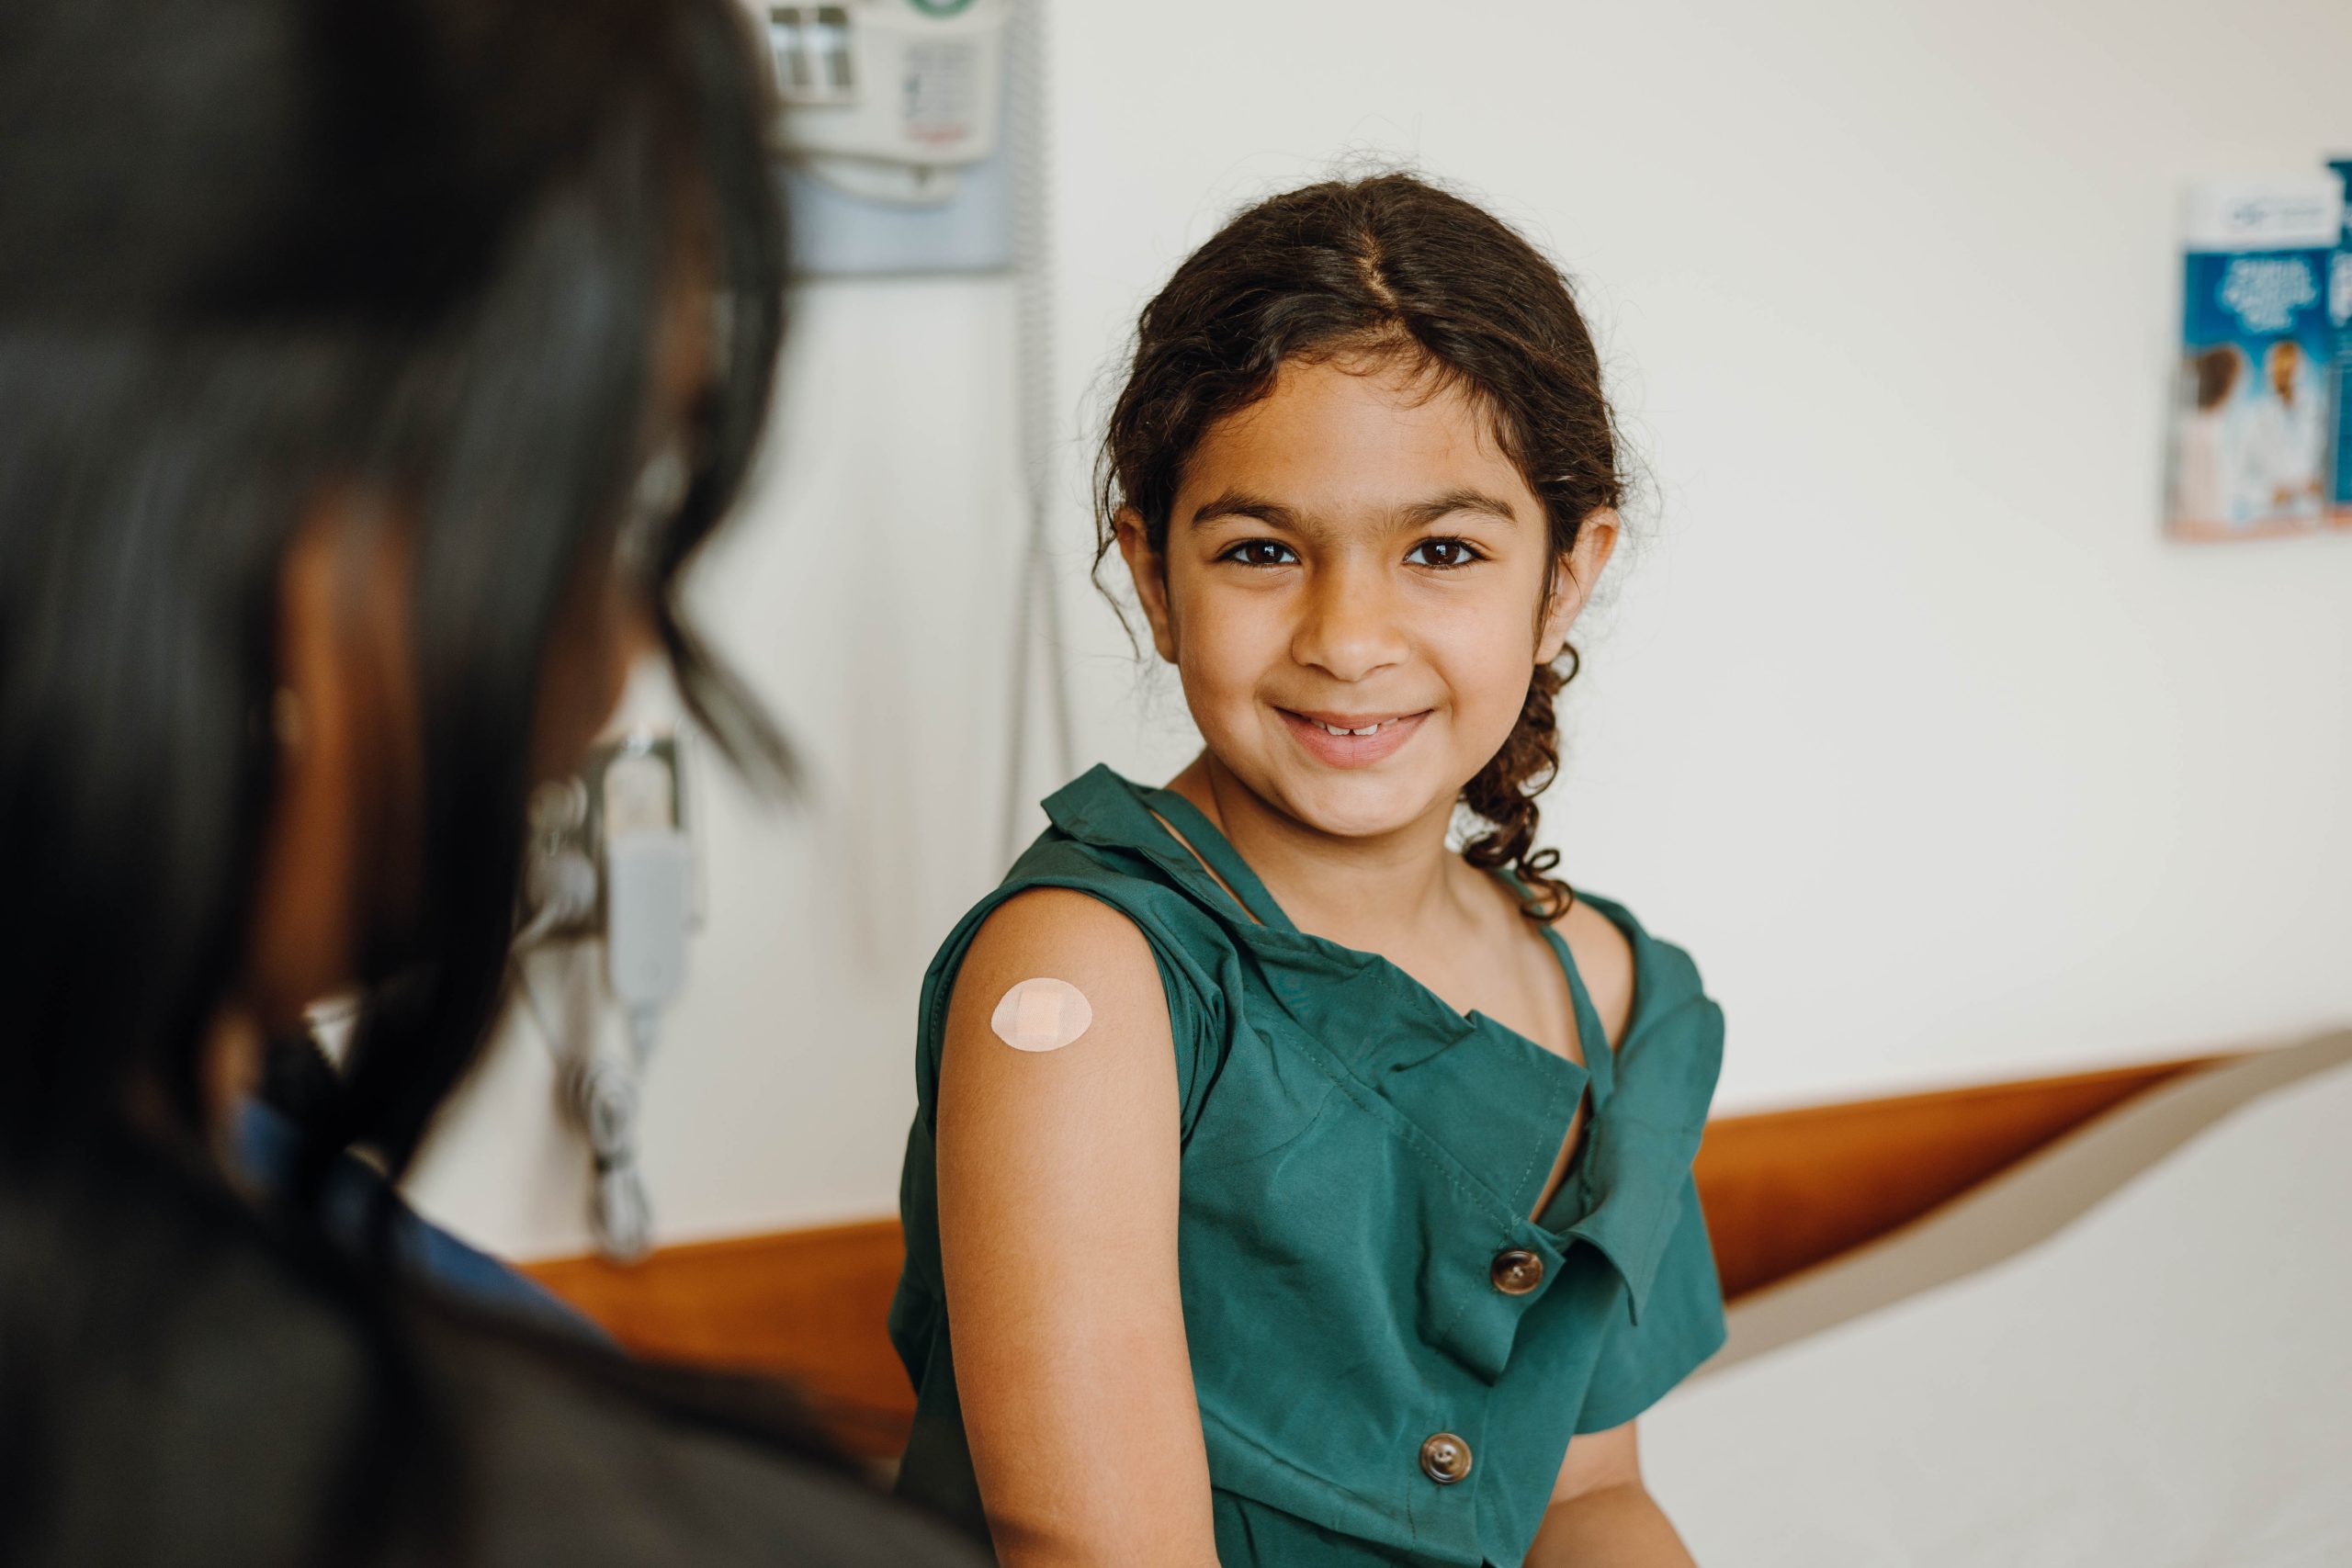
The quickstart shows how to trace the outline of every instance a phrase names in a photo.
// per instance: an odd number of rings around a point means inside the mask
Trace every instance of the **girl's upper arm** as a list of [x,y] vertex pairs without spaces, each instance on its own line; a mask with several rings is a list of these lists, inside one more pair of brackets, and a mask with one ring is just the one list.
[[[1150,948],[1135,924],[1108,906],[1077,891],[1040,888],[1012,897],[983,922],[959,969],[949,1005],[936,1100],[937,1179],[943,1260],[959,1398],[980,1494],[1000,1560],[1010,1568],[1067,1562],[1215,1563],[1209,1477],[1184,1332],[1177,1265],[1180,1102],[1167,1000]],[[1018,1051],[995,1034],[990,1020],[1007,989],[1035,976],[1064,980],[1086,996],[1092,1020],[1078,1040],[1051,1051]]]

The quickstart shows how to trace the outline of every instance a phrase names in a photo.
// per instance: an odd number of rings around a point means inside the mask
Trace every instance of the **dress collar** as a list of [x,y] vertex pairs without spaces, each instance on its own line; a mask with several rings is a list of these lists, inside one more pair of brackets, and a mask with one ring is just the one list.
[[[1577,1010],[1589,1062],[1596,1109],[1571,1186],[1586,1195],[1581,1216],[1559,1201],[1542,1218],[1552,1237],[1583,1239],[1602,1253],[1624,1280],[1638,1322],[1676,1216],[1720,1063],[1721,1021],[1686,954],[1651,937],[1628,910],[1606,898],[1578,895],[1626,936],[1634,957],[1634,997],[1625,1031],[1613,1047],[1601,1038],[1589,1003]],[[1056,829],[1091,847],[1137,854],[1261,953],[1329,975],[1388,962],[1297,931],[1220,832],[1180,795],[1139,786],[1099,763],[1042,802]],[[1463,1016],[1435,1003],[1465,1033],[1484,1028],[1517,1041],[1521,1038],[1480,1015]],[[1154,813],[1156,807],[1201,853],[1189,852]],[[1224,877],[1230,894],[1204,867],[1204,859]]]

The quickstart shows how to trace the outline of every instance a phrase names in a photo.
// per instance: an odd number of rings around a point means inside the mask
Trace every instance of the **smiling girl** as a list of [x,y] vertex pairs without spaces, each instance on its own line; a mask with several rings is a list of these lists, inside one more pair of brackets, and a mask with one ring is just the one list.
[[920,1394],[900,1488],[988,1534],[1005,1564],[1680,1563],[1689,1557],[1640,1480],[1633,1419],[1721,1344],[1721,1300],[1690,1170],[1720,1062],[1721,1020],[1689,960],[1612,903],[1571,892],[1535,841],[1536,795],[1555,771],[1555,695],[1576,667],[1567,636],[1613,552],[1623,480],[1592,342],[1558,270],[1493,216],[1406,175],[1295,190],[1245,212],[1187,260],[1148,308],[1103,449],[1101,553],[1118,546],[1161,659],[1174,665],[1205,749],[1164,788],[1095,768],[1045,802],[1052,824],[944,943],[922,987],[916,1117],[901,1193],[909,1255],[890,1326]]

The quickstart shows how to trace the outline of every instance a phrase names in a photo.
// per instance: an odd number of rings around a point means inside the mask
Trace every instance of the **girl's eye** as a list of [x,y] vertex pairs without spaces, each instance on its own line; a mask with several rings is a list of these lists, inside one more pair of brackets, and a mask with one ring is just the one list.
[[1218,558],[1251,567],[1270,567],[1290,564],[1297,558],[1288,547],[1277,541],[1267,539],[1253,539],[1241,542],[1222,552]]
[[1486,558],[1466,540],[1450,537],[1423,540],[1406,558],[1408,562],[1442,569],[1457,568]]

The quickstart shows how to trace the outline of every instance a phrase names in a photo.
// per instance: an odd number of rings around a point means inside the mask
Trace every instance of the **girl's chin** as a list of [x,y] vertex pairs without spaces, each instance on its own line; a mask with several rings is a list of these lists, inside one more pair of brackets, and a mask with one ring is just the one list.
[[1340,838],[1378,838],[1408,829],[1438,810],[1448,819],[1458,790],[1439,790],[1425,780],[1369,774],[1334,774],[1285,768],[1278,774],[1276,800],[1298,821],[1322,833]]
[[1211,753],[1226,771],[1272,809],[1317,832],[1337,838],[1371,840],[1409,829],[1433,816],[1450,825],[1460,788],[1446,742],[1453,739],[1441,714],[1429,714],[1408,725],[1406,743],[1368,765],[1353,755],[1329,761],[1283,728],[1271,733],[1246,721],[1204,736]]

